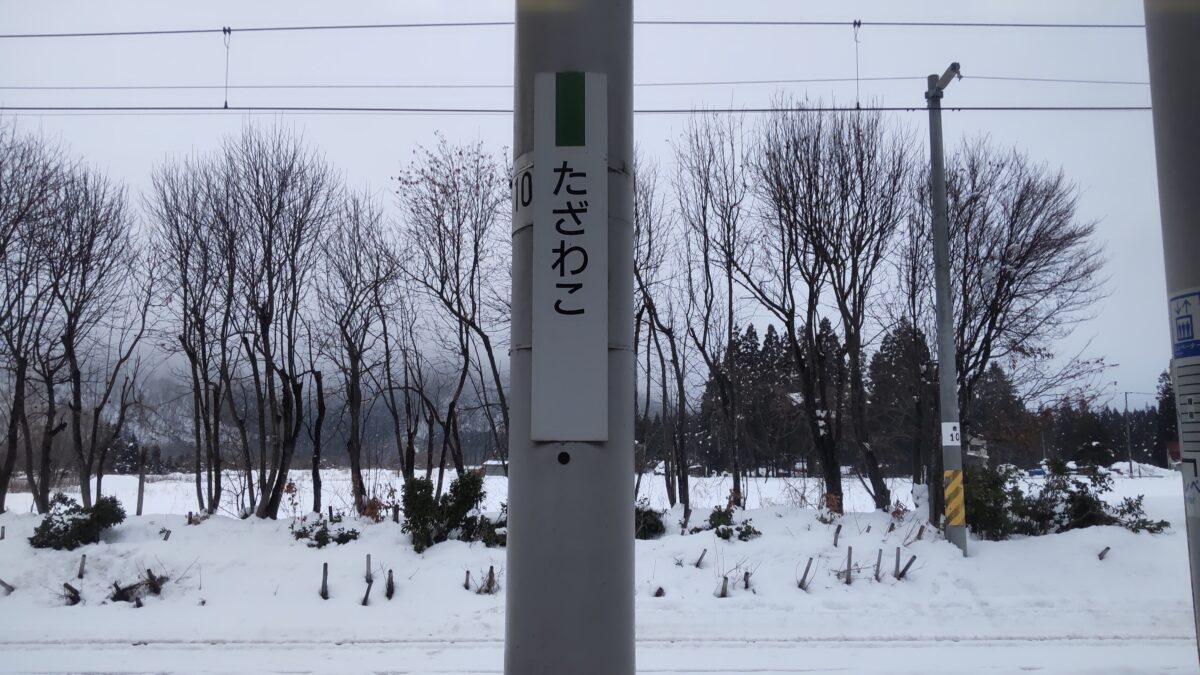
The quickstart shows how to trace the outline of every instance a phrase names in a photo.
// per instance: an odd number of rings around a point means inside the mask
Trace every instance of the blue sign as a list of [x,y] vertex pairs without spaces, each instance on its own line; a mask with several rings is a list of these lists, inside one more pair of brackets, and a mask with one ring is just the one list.
[[1171,326],[1173,353],[1173,358],[1182,358],[1200,356],[1200,339],[1197,339],[1195,328],[1200,319],[1200,290],[1171,296],[1169,303],[1171,315]]

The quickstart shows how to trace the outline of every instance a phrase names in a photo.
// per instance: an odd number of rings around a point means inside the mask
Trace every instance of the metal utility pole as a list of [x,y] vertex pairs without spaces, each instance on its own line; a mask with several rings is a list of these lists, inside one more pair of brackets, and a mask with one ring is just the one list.
[[[955,62],[940,77],[935,74],[928,75],[928,88],[925,95],[929,112],[932,214],[935,272],[938,364],[945,524],[946,537],[967,555],[967,532],[965,514],[962,451],[962,435],[959,423],[953,305],[951,295],[947,205],[941,121],[941,100],[945,89],[960,72],[959,63]],[[938,522],[941,516],[934,509],[935,500],[930,499],[930,522]]]
[[1128,397],[1131,392],[1124,392],[1124,416],[1127,453],[1129,468],[1129,476],[1133,478],[1133,465],[1132,450],[1131,435],[1129,415]]
[[1200,126],[1196,122],[1196,112],[1200,107],[1200,80],[1196,69],[1200,59],[1200,0],[1146,0],[1144,6],[1151,92],[1167,294],[1167,311],[1172,341],[1172,370],[1177,408],[1183,486],[1195,625],[1200,634],[1200,477],[1197,470],[1200,463],[1200,335],[1200,264],[1200,189]]
[[634,476],[633,229],[632,0],[516,0],[515,55],[511,396],[505,655],[504,671],[509,675],[634,675],[634,632]]

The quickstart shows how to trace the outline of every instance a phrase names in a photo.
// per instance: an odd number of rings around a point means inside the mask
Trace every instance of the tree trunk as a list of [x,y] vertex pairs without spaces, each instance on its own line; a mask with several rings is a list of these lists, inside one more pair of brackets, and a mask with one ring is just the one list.
[[136,515],[140,517],[143,513],[143,503],[146,473],[146,467],[147,449],[144,445],[139,449],[138,464],[138,483],[136,509]]
[[[12,394],[12,402],[9,413],[5,446],[5,456],[3,462],[0,466],[0,513],[4,513],[7,493],[11,477],[14,471],[18,448],[20,423],[24,416],[24,404],[28,366],[27,361],[23,356],[17,356],[14,360],[15,379]],[[30,489],[35,488],[31,483]]]
[[347,403],[349,419],[349,433],[347,439],[347,450],[349,458],[352,484],[352,496],[356,513],[363,516],[366,507],[365,486],[362,473],[361,450],[362,452],[360,420],[362,405],[362,395],[360,381],[360,358],[351,345],[346,345],[349,354],[348,359],[347,384],[348,399]]
[[312,466],[311,465],[313,498],[313,512],[320,515],[322,508],[322,481],[320,471],[320,467],[322,448],[322,430],[326,411],[322,375],[321,371],[314,371],[313,375],[316,391],[317,414],[314,422]]

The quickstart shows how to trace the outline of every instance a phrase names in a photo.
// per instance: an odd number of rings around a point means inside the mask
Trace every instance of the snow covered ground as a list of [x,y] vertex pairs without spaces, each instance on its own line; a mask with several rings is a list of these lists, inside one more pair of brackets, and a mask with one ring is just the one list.
[[[998,543],[974,541],[969,559],[927,531],[919,541],[913,514],[889,532],[890,516],[871,512],[862,487],[848,482],[848,513],[836,548],[833,528],[803,504],[816,498],[816,488],[799,479],[755,480],[749,487],[750,517],[764,536],[749,542],[721,542],[708,533],[637,542],[638,670],[648,673],[1015,673],[1198,673],[1178,476],[1116,479],[1116,497],[1145,493],[1147,513],[1177,526],[1164,535],[1137,535],[1111,527]],[[102,543],[72,552],[35,551],[25,542],[39,518],[28,514],[28,495],[10,496],[12,511],[0,516],[8,534],[0,544],[0,578],[18,589],[6,598],[0,590],[0,672],[141,672],[494,673],[502,670],[504,603],[504,550],[451,541],[416,555],[396,524],[344,523],[363,532],[360,541],[316,551],[291,538],[288,521],[266,522],[219,517],[188,527],[183,514],[196,508],[193,486],[183,478],[148,484],[145,517],[132,517],[107,535]],[[161,597],[151,597],[141,609],[106,600],[113,581],[131,582],[147,568],[170,577]],[[693,480],[697,509],[723,503],[729,485],[716,478]],[[462,589],[466,571],[477,581],[493,565],[498,573],[502,591],[491,597]],[[104,487],[132,510],[135,480],[108,476]],[[325,500],[342,509],[349,489],[344,474],[330,472]],[[661,477],[644,476],[641,494],[657,505],[666,503]],[[366,555],[371,553],[376,583],[368,606],[362,607]],[[505,478],[488,478],[489,510],[505,500]],[[63,581],[82,588],[83,604],[67,608],[61,594]],[[852,546],[856,571],[851,586],[836,576]],[[918,557],[903,581],[892,577],[897,546],[903,562]],[[330,600],[318,597],[321,564],[330,563]],[[382,580],[391,569],[398,589],[391,602],[382,597]],[[814,577],[807,593],[796,586],[810,556]],[[75,579],[81,552],[88,556],[86,578]],[[730,577],[730,598],[717,598],[724,574]],[[297,473],[303,512],[309,500],[303,476]],[[882,549],[881,580],[874,580],[874,563]],[[907,499],[908,486],[897,481],[896,494]],[[742,586],[745,570],[752,571],[749,590]],[[1096,555],[1106,546],[1112,549],[1102,562]]]

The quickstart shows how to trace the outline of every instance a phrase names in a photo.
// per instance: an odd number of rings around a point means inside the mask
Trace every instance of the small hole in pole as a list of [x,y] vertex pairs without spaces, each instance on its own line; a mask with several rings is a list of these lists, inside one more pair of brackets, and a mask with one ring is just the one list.
[[559,453],[557,457],[559,463],[566,466],[570,461],[570,455],[565,451]]

